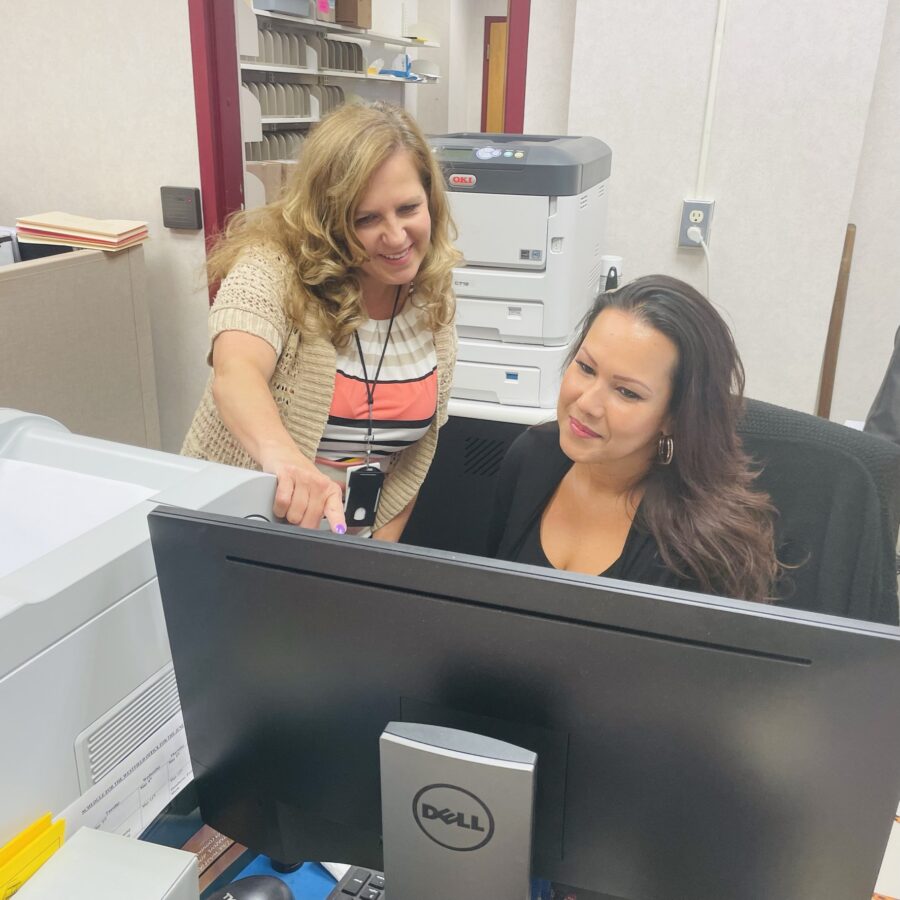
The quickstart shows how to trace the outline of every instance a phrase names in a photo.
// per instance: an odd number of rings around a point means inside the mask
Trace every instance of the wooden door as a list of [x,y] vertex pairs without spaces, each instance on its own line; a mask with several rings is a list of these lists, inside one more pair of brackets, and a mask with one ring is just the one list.
[[508,33],[508,23],[505,17],[485,17],[485,32],[483,78],[481,131],[486,132],[502,133],[504,129]]

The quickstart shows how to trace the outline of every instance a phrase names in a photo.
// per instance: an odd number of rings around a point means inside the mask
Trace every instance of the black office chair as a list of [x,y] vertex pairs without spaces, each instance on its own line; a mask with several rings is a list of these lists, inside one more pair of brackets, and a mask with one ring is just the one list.
[[889,441],[806,414],[748,398],[739,429],[746,450],[762,468],[757,485],[769,493],[780,515],[776,527],[782,560],[798,567],[787,571],[784,588],[788,594],[783,605],[889,624],[898,624],[898,602],[896,550],[900,517],[900,448]]

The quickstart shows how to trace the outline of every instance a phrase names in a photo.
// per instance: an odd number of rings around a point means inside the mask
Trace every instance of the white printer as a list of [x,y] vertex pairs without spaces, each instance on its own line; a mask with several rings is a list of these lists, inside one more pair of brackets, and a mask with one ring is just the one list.
[[58,813],[83,795],[180,709],[146,521],[147,513],[161,503],[242,516],[271,516],[275,479],[269,475],[72,434],[57,421],[8,409],[0,409],[0,729],[0,846],[45,811]]
[[607,186],[611,165],[611,150],[601,141],[593,137],[458,133],[430,137],[430,143],[445,175],[450,194],[452,213],[460,233],[457,242],[467,265],[454,270],[459,348],[452,398],[519,407],[555,408],[561,369],[573,331],[599,290],[607,208]]

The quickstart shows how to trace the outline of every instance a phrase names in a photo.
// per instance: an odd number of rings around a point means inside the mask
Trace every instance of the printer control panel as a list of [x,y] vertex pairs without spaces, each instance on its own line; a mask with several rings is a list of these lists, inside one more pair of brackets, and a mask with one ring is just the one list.
[[477,148],[474,152],[475,157],[480,160],[499,159],[523,159],[526,153],[522,150],[502,149],[498,147],[490,146]]
[[520,148],[505,148],[497,146],[481,146],[477,147],[434,147],[434,152],[439,154],[443,162],[467,162],[475,160],[484,161],[521,162],[527,156],[527,150]]

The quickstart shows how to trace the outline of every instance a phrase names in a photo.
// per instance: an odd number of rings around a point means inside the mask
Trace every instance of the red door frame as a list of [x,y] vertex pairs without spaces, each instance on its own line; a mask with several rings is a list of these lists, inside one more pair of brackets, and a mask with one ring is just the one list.
[[488,91],[488,76],[489,70],[488,49],[490,42],[490,31],[492,24],[508,21],[506,17],[498,16],[484,16],[483,58],[482,91],[480,130],[484,134],[487,125],[486,118],[487,108],[486,110]]
[[530,9],[530,0],[508,0],[508,17],[507,67],[504,132],[522,134],[524,126],[524,115]]
[[239,72],[233,3],[220,0],[188,0],[201,187],[201,198],[207,248],[223,228],[228,215],[243,207],[243,163],[239,100]]

